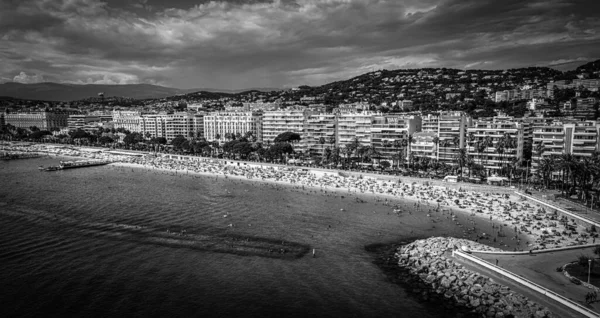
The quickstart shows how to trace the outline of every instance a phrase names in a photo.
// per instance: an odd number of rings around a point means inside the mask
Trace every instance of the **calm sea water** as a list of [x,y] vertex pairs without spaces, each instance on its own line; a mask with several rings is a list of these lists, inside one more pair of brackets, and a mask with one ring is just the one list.
[[[368,203],[357,203],[348,194],[344,198],[315,190],[305,190],[246,181],[238,181],[108,166],[85,168],[53,172],[39,172],[37,166],[57,163],[58,159],[43,158],[0,162],[0,301],[4,315],[25,317],[54,316],[164,316],[279,317],[283,316],[352,317],[440,317],[444,315],[408,296],[403,287],[389,282],[363,247],[368,244],[397,241],[409,236],[426,236],[438,233],[461,234],[456,227],[425,223],[423,216],[407,215],[400,217],[393,214],[390,207],[367,197]],[[149,233],[184,230],[188,233],[207,236],[232,235],[290,241],[308,245],[316,250],[316,258],[309,254],[299,259],[280,259],[257,256],[246,256],[188,248],[177,243],[177,239],[159,241]]]

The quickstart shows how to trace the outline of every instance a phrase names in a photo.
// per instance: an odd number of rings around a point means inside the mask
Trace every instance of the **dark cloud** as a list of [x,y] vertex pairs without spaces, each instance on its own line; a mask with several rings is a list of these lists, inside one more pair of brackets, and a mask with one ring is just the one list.
[[180,87],[210,87],[235,88],[308,84],[315,85],[360,74],[374,68],[429,67],[486,68],[506,68],[535,65],[553,65],[562,60],[588,60],[600,57],[600,20],[594,10],[595,0],[515,1],[465,0],[383,0],[207,1],[109,0],[105,2],[90,0],[25,0],[21,1],[0,1],[0,57],[4,63],[0,64],[0,78],[13,78],[21,73],[69,82],[127,83],[144,82]]

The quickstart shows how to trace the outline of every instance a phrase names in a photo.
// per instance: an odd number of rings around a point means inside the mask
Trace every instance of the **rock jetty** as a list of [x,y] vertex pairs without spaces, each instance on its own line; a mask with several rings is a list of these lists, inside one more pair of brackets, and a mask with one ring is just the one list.
[[416,293],[424,300],[442,301],[447,305],[471,314],[477,317],[553,317],[549,310],[512,291],[507,287],[494,283],[492,279],[480,275],[465,268],[451,259],[451,250],[456,249],[481,250],[494,251],[498,249],[464,239],[436,237],[418,240],[398,248],[395,255],[398,260],[398,264],[404,271],[404,280],[414,288],[410,291]]

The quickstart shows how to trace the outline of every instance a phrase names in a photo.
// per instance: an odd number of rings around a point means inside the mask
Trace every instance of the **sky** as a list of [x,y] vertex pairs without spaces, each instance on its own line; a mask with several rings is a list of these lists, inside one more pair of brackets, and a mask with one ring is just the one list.
[[180,88],[207,88],[230,89],[259,88],[285,88],[303,85],[316,86],[381,69],[440,67],[464,69],[503,69],[532,66],[573,67],[600,58],[600,2],[596,0],[280,0],[272,1],[106,0],[0,0],[0,82],[38,83],[49,82],[84,84],[132,84],[145,83]]

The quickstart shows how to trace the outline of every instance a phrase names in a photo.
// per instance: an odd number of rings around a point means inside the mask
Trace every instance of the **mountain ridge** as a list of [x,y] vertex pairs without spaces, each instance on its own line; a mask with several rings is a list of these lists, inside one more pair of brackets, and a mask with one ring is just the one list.
[[46,82],[29,84],[25,84],[16,82],[7,82],[0,85],[0,96],[10,97],[29,100],[52,101],[71,101],[84,99],[98,96],[101,92],[106,97],[123,97],[137,99],[164,98],[170,96],[187,94],[197,92],[218,92],[234,94],[240,92],[252,90],[264,91],[277,90],[273,88],[254,88],[239,90],[225,90],[205,88],[181,89],[149,84],[103,85],[105,84],[79,84]]
[[[73,101],[96,97],[102,92],[105,97],[120,97],[136,99],[154,99],[205,92],[214,93],[235,94],[252,91],[267,92],[284,90],[276,88],[250,88],[234,90],[203,88],[182,89],[149,84],[106,85],[102,84],[73,84],[49,82],[26,84],[14,82],[7,82],[0,85],[0,96],[10,97],[29,100],[52,101]],[[600,60],[595,60],[578,66],[574,69],[562,71],[550,66],[537,66],[499,70],[489,70],[477,69],[467,70],[441,67],[437,68],[382,70],[370,72],[347,79],[343,79],[312,87],[304,84],[298,87],[314,88],[322,93],[339,85],[347,85],[358,79],[366,79],[377,87],[383,83],[376,83],[367,79],[377,72],[384,73],[388,76],[393,76],[405,72],[409,73],[421,71],[442,70],[444,74],[455,74],[459,72],[472,73],[490,73],[517,72],[523,70],[536,70],[548,73],[556,79],[574,77],[576,73],[600,71]]]

